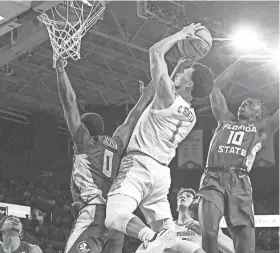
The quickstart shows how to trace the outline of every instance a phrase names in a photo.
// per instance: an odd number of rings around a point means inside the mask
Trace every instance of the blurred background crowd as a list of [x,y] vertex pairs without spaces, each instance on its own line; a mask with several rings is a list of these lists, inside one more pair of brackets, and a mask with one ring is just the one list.
[[[26,219],[22,219],[24,228],[28,235],[25,236],[27,240],[37,244],[42,248],[43,252],[50,253],[63,251],[66,242],[71,230],[73,219],[70,209],[72,201],[68,183],[60,183],[52,184],[46,181],[36,183],[24,179],[20,176],[11,178],[0,175],[0,202],[29,206],[31,207],[32,213],[30,217],[26,217]],[[256,214],[279,214],[278,188],[271,188],[255,191],[255,201],[254,205]],[[257,249],[262,250],[277,250],[279,247],[279,228],[257,228],[256,233]],[[123,253],[131,253],[135,251],[140,242],[137,239],[125,237]],[[176,189],[170,195],[170,199],[175,218],[176,218]]]

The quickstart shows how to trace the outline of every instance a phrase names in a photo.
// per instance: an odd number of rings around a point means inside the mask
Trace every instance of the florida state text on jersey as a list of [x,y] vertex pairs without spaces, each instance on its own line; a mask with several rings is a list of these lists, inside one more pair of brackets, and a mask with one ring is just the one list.
[[230,121],[228,122],[219,123],[219,125],[215,131],[214,135],[210,144],[206,167],[219,167],[238,166],[246,168],[250,171],[255,158],[256,154],[261,148],[261,143],[259,137],[259,130],[257,125],[253,124],[241,124],[240,122]]

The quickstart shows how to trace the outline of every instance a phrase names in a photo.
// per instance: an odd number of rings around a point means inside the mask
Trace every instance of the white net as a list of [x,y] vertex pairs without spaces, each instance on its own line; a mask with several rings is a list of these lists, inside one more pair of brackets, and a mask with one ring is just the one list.
[[46,26],[48,31],[51,43],[53,50],[53,66],[56,67],[56,61],[61,57],[64,62],[65,66],[68,58],[72,58],[74,60],[80,59],[80,55],[81,39],[90,28],[101,18],[106,7],[105,2],[96,0],[97,1],[75,0],[69,0],[61,3],[53,7],[48,11],[43,13],[38,17],[39,21],[43,22]]

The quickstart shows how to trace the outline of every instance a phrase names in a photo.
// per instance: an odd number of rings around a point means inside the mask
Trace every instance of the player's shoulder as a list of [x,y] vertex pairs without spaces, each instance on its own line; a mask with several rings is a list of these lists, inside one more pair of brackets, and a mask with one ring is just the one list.
[[37,245],[31,244],[29,244],[29,253],[42,253],[42,252],[41,248]]
[[114,151],[119,151],[123,149],[123,142],[121,137],[119,136],[115,136],[111,137],[111,136],[104,135],[100,138],[99,143],[109,148]]
[[189,223],[188,228],[198,234],[200,234],[200,225],[198,221],[197,220],[193,220]]
[[233,114],[229,115],[227,117],[221,118],[218,122],[218,127],[220,126],[231,125],[229,124],[237,125],[239,124],[238,120],[236,118]]
[[28,248],[28,253],[42,253],[42,252],[41,248],[37,245],[32,244],[25,242],[27,244]]
[[199,226],[200,226],[199,221],[198,221],[194,219],[193,219],[190,224],[192,225]]
[[268,125],[272,117],[273,116],[268,116],[264,118],[262,118],[260,119],[255,121],[254,124],[257,128],[262,130],[263,129]]

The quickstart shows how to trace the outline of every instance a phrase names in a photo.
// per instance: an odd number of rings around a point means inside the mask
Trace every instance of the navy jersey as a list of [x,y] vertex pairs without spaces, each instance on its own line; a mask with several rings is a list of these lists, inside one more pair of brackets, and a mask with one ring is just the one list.
[[260,133],[260,129],[257,124],[242,124],[236,121],[224,121],[220,122],[215,132],[210,144],[206,166],[207,167],[222,167],[235,166],[244,168],[250,171],[252,166],[255,159],[256,154],[261,148]]
[[106,197],[114,180],[116,177],[119,169],[120,159],[123,149],[123,144],[120,137],[99,136],[95,137],[90,136],[89,132],[82,122],[73,137],[73,139],[75,146],[73,168],[71,179],[71,189],[74,202],[102,204],[106,203]]
[[[32,245],[26,242],[22,241],[20,242],[20,246],[14,251],[11,253],[27,253],[31,252],[31,247]],[[0,249],[0,253],[5,253],[4,249],[3,248],[1,244]]]

